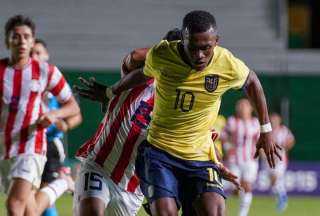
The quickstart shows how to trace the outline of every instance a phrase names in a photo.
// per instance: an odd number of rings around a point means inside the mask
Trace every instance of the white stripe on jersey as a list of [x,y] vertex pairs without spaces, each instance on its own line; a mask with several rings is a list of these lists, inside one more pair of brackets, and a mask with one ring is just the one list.
[[154,88],[153,83],[149,83],[148,85],[140,86],[128,91],[124,92],[120,95],[113,98],[109,103],[107,111],[104,118],[101,123],[94,136],[83,145],[79,149],[76,154],[77,158],[84,160],[89,163],[93,163],[100,165],[104,172],[103,174],[110,177],[114,182],[124,189],[131,192],[138,190],[138,183],[135,173],[135,168],[134,163],[136,156],[138,145],[146,138],[145,133],[148,126],[153,105]]
[[[60,71],[54,66],[44,62],[39,62],[32,59],[22,70],[18,70],[12,67],[7,64],[8,60],[0,60],[1,68],[5,70],[0,71],[3,75],[1,93],[1,130],[0,128],[1,143],[5,148],[5,158],[10,158],[19,154],[45,154],[46,150],[46,141],[45,130],[36,125],[36,122],[43,111],[43,92],[48,89],[55,92],[55,95],[59,97],[61,103],[66,102],[72,95],[71,89],[65,81]],[[49,84],[49,74],[52,73],[52,78]],[[52,70],[50,73],[50,67]],[[61,80],[60,82],[55,80]]]
[[[282,125],[279,128],[273,129],[272,134],[273,141],[281,147],[282,147],[281,155],[284,162],[287,162],[288,158],[287,159],[286,148],[285,144],[286,145],[288,141],[293,140],[294,140],[294,137],[292,133],[286,126]],[[280,160],[277,158],[276,156],[277,160]]]
[[229,151],[228,156],[229,163],[241,164],[243,162],[252,161],[256,149],[256,145],[260,132],[260,127],[258,119],[254,117],[250,121],[245,121],[236,117],[232,116],[228,118],[225,128],[224,128],[222,133],[223,135],[222,139],[226,141],[227,139],[232,145],[232,149]]

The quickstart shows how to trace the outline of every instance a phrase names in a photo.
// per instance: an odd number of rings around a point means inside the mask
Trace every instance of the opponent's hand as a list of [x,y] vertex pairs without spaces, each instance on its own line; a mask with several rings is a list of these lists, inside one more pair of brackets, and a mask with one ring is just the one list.
[[231,182],[236,188],[237,190],[241,190],[241,186],[238,180],[238,177],[234,174],[226,167],[221,163],[217,163],[219,164],[217,165],[220,172],[221,177],[227,181]]
[[280,152],[282,148],[277,144],[274,143],[271,136],[271,132],[267,133],[261,133],[260,136],[259,140],[256,146],[256,151],[254,157],[255,158],[257,158],[259,155],[259,150],[262,148],[266,156],[268,163],[271,168],[274,168],[275,166],[275,156],[276,156],[281,160],[282,160],[279,150]]
[[103,103],[104,103],[108,100],[106,94],[106,90],[107,86],[104,85],[97,82],[96,82],[95,78],[92,77],[88,80],[82,77],[79,77],[80,82],[84,85],[82,86],[74,86],[75,91],[77,91],[80,96],[90,100],[97,101]]

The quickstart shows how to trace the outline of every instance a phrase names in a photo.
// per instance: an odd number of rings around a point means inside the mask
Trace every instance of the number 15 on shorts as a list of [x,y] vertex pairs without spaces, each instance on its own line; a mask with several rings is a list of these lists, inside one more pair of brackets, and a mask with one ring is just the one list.
[[103,176],[97,173],[93,172],[88,172],[84,174],[85,178],[84,189],[84,191],[91,190],[97,190],[101,191],[102,189],[102,182]]

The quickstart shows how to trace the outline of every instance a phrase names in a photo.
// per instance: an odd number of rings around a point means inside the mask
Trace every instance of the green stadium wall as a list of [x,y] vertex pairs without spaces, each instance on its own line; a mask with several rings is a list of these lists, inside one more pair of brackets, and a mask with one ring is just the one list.
[[[320,76],[284,75],[279,76],[263,75],[258,75],[261,81],[265,91],[268,101],[269,110],[280,112],[280,103],[283,98],[289,99],[290,105],[289,125],[296,138],[296,145],[290,153],[290,159],[304,161],[320,161],[320,146],[317,134],[320,133],[318,124],[319,116],[320,98],[318,94],[318,88],[320,81]],[[93,135],[103,116],[100,110],[100,106],[95,102],[89,101],[84,99],[80,99],[80,104],[84,121],[81,126],[69,132],[66,137],[69,158],[73,158],[76,149],[90,137]],[[65,70],[64,74],[70,85],[79,84],[78,77],[82,76],[86,78],[95,77],[97,81],[110,85],[120,78],[119,70],[99,71],[92,72],[82,71]],[[243,96],[243,92],[230,91],[223,96],[220,113],[226,116],[233,115],[235,102],[239,97]]]

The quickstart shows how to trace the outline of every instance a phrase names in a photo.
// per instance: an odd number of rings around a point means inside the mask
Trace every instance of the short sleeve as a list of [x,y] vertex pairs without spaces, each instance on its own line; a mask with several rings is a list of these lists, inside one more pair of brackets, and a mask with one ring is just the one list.
[[56,66],[52,65],[48,65],[48,85],[47,87],[48,91],[52,93],[57,98],[60,103],[64,103],[68,101],[71,97],[72,96],[72,92],[70,87],[68,83],[66,81],[63,75],[59,69]]
[[156,50],[162,44],[160,43],[152,48],[148,51],[145,63],[144,70],[144,75],[157,79],[159,77],[160,73],[159,65],[157,65],[157,58],[159,58],[156,53],[157,53]]
[[239,59],[235,57],[230,53],[229,58],[229,59],[231,66],[232,71],[231,88],[236,89],[241,89],[245,83],[249,74],[250,69],[246,66],[244,62]]

